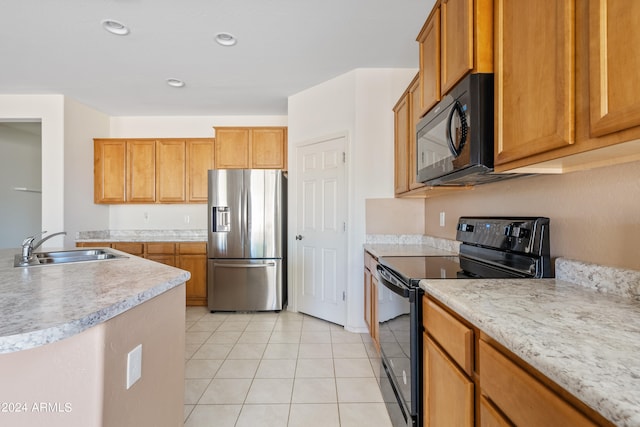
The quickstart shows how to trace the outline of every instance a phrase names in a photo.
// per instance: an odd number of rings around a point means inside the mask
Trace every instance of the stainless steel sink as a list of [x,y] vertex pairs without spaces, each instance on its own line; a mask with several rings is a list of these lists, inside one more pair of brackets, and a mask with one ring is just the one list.
[[21,255],[16,255],[14,265],[14,267],[22,266],[31,266],[83,262],[105,260],[120,258],[125,258],[125,256],[114,253],[107,249],[76,249],[72,250],[40,252],[34,253],[27,265],[23,262]]

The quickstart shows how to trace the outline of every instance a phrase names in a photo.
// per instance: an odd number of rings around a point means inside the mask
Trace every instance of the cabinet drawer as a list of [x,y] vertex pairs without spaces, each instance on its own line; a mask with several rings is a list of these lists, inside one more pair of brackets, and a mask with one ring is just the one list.
[[152,243],[147,243],[147,254],[169,254],[173,255],[175,252],[175,243],[159,242],[154,242]]
[[497,406],[500,410],[514,425],[522,426],[597,426],[567,402],[483,340],[479,340],[479,369],[481,377],[481,393]]
[[112,244],[108,242],[76,242],[76,247],[106,247],[111,248]]
[[423,297],[423,325],[428,333],[449,355],[461,368],[466,374],[471,376],[473,371],[473,330],[455,318],[434,302],[427,297]]
[[128,242],[115,242],[112,247],[117,250],[118,250],[134,255],[143,255],[144,251],[144,243]]
[[196,243],[182,243],[178,244],[178,252],[180,255],[185,254],[207,254],[207,244],[203,242],[198,242]]

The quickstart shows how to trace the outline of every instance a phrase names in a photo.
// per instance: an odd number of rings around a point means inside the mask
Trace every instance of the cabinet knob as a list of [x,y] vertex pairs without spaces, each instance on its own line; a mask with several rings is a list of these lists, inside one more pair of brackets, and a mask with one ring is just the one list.
[[303,236],[301,235],[296,235],[295,238],[297,240],[302,240],[303,238]]

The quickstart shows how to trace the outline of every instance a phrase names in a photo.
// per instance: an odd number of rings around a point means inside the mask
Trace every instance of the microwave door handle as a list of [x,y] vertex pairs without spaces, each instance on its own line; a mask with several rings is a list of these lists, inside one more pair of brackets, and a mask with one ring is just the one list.
[[[460,155],[466,142],[468,128],[465,113],[460,102],[456,100],[453,105],[449,113],[446,124],[446,138],[451,154],[456,158]],[[459,141],[454,142],[451,128],[454,116],[456,113],[460,119],[460,137]]]

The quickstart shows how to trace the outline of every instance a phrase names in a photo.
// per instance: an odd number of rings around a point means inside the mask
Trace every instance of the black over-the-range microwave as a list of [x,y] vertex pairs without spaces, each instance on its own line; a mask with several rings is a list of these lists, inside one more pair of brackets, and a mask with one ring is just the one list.
[[478,73],[468,75],[462,80],[436,105],[422,118],[416,127],[417,176],[418,181],[433,186],[460,186],[481,184],[515,176],[516,174],[493,174],[494,156],[494,95],[493,74]]

